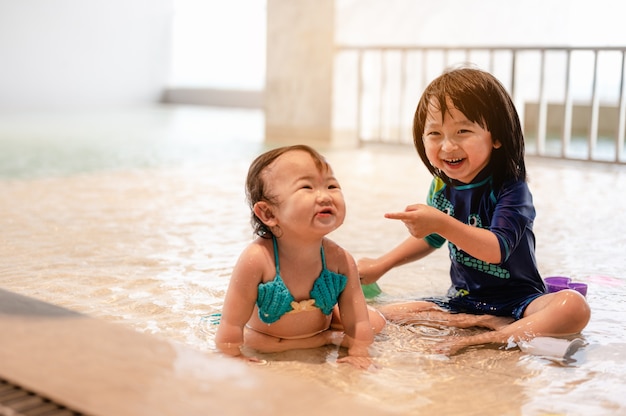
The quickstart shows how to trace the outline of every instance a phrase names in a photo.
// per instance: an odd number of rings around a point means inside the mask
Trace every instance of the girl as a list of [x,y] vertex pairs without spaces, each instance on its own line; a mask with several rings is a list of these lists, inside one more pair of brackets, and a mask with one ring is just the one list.
[[361,259],[358,263],[362,284],[373,283],[392,268],[423,258],[448,241],[451,263],[450,274],[452,283],[446,298],[387,305],[379,309],[388,320],[406,323],[433,321],[463,328],[479,326],[494,330],[472,336],[451,338],[438,347],[439,351],[451,354],[471,345],[526,340],[535,336],[565,336],[580,332],[590,320],[590,309],[583,296],[571,289],[548,294],[535,262],[535,239],[532,229],[535,211],[527,184],[524,157],[524,139],[518,115],[509,95],[497,79],[488,73],[473,68],[462,68],[446,72],[431,83],[424,92],[417,106],[413,125],[414,144],[422,161],[434,176],[426,204],[409,205],[403,212],[385,214],[386,218],[403,220],[411,236],[395,248],[376,259]]
[[330,344],[342,345],[348,348],[348,355],[337,362],[348,362],[357,367],[368,368],[371,363],[368,352],[374,332],[378,332],[386,325],[383,316],[367,307],[362,291],[355,262],[351,255],[325,236],[339,227],[344,221],[346,209],[341,189],[330,166],[318,152],[308,146],[297,145],[270,150],[255,159],[249,169],[246,185],[247,199],[252,212],[252,223],[258,237],[242,253],[233,271],[215,341],[221,351],[232,356],[243,356],[240,349],[243,345],[262,352],[279,352],[293,349],[314,348]]

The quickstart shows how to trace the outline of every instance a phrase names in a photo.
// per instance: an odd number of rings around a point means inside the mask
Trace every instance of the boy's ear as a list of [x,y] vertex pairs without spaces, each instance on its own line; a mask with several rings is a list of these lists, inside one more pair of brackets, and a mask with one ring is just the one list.
[[276,220],[271,207],[266,201],[260,201],[255,203],[253,207],[253,212],[263,223],[269,227],[276,225]]
[[493,148],[495,149],[499,149],[502,145],[500,141],[498,140],[494,140],[493,143]]

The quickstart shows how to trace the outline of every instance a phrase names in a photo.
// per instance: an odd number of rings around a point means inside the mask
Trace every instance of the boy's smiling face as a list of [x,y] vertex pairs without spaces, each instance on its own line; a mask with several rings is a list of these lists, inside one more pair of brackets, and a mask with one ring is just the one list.
[[422,138],[426,155],[430,163],[451,178],[464,183],[470,183],[482,169],[486,167],[490,160],[492,150],[499,148],[501,144],[492,140],[491,133],[476,123],[469,121],[465,115],[454,107],[449,99],[447,103],[448,111],[443,115],[438,107],[430,103],[429,109],[425,124]]

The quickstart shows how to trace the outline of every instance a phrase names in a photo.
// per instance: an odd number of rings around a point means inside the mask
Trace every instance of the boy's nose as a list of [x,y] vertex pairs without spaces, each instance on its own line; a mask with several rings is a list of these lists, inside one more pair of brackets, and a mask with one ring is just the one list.
[[448,136],[444,136],[441,145],[442,150],[453,149],[458,146],[457,145],[456,141]]

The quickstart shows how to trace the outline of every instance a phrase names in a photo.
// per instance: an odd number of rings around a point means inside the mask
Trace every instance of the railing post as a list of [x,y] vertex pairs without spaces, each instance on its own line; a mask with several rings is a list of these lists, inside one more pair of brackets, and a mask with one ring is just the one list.
[[547,99],[545,90],[545,56],[546,52],[545,49],[541,49],[540,70],[539,100],[538,126],[537,127],[537,151],[538,155],[543,156],[545,153],[545,147],[547,123]]
[[364,53],[362,49],[358,49],[357,54],[357,92],[356,129],[357,140],[359,145],[363,145],[362,121],[363,81],[363,53]]
[[570,87],[571,65],[571,50],[566,50],[566,55],[565,93],[564,112],[563,127],[562,134],[561,155],[563,158],[567,157],[571,140],[572,124],[573,100]]
[[516,69],[517,51],[513,50],[512,49],[511,66],[511,89],[510,93],[512,98],[515,99],[516,89]]
[[422,90],[425,90],[427,86],[428,82],[427,74],[428,68],[427,69],[428,61],[428,50],[424,48],[421,48],[422,54]]
[[383,48],[380,51],[380,79],[379,102],[379,133],[378,131],[379,140],[383,141],[383,123],[384,125],[383,115],[385,106],[383,105],[384,99],[384,93],[386,85],[386,69],[385,60],[386,52]]
[[404,104],[405,100],[406,78],[406,58],[407,52],[404,48],[399,52],[401,53],[400,60],[400,89],[399,93],[398,114],[398,142],[402,142],[403,136],[403,131],[402,127],[404,123]]
[[591,115],[590,130],[588,140],[588,160],[594,160],[594,151],[597,143],[598,133],[599,111],[599,100],[597,76],[598,72],[598,49],[593,49],[594,59],[593,80],[592,85],[592,100]]
[[622,50],[622,54],[620,88],[619,114],[618,129],[616,140],[616,149],[615,162],[621,162],[624,155],[624,145],[626,125],[626,54],[626,50]]

